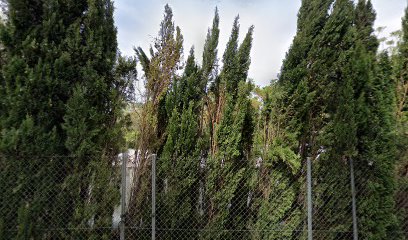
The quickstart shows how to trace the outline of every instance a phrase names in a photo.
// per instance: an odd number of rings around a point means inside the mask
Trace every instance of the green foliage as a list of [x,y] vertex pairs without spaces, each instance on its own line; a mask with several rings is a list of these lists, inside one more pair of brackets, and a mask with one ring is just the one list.
[[258,170],[253,172],[253,182],[258,184],[251,184],[254,194],[254,199],[251,209],[254,213],[254,218],[251,227],[256,230],[251,235],[251,239],[290,239],[299,237],[299,227],[301,227],[303,215],[300,202],[298,202],[302,178],[299,177],[301,165],[299,155],[295,153],[296,145],[295,135],[283,127],[285,118],[283,115],[284,109],[280,103],[285,94],[281,86],[275,83],[267,87],[255,90],[260,100],[259,113],[256,127],[254,145],[254,156],[257,162]]
[[[408,222],[407,214],[408,210],[402,203],[407,196],[406,191],[408,188],[407,174],[408,170],[408,103],[407,98],[408,94],[408,8],[406,8],[404,17],[402,20],[402,28],[400,36],[397,42],[397,46],[392,56],[392,78],[393,82],[396,86],[396,128],[397,138],[396,142],[397,148],[397,188],[396,201],[398,203],[398,215],[401,222],[401,226],[407,226]],[[407,233],[403,237],[408,238]]]
[[[0,194],[2,206],[8,206],[0,213],[5,229],[19,229],[16,236],[6,233],[7,238],[38,239],[47,238],[47,233],[39,229],[70,227],[74,229],[111,226],[113,208],[119,200],[116,183],[117,177],[113,174],[112,163],[123,142],[121,136],[122,122],[122,110],[131,90],[131,76],[135,74],[135,64],[130,63],[126,65],[121,58],[116,65],[117,52],[116,29],[113,23],[113,5],[111,1],[99,0],[60,2],[48,0],[31,2],[20,0],[11,0],[9,4],[8,22],[1,26],[0,36],[1,44],[8,59],[2,67],[1,90],[0,141],[1,165],[3,170],[0,175],[0,181],[6,190]],[[110,238],[110,230],[96,232],[88,231],[87,238],[102,239]],[[56,232],[54,238],[77,238],[82,231]],[[60,209],[64,209],[66,213],[61,215]]]
[[[356,159],[357,178],[367,179],[368,183],[357,186],[358,190],[372,196],[358,202],[360,237],[371,239],[395,238],[390,232],[398,229],[393,212],[394,178],[392,169],[395,164],[395,149],[393,141],[393,111],[395,104],[392,90],[395,86],[390,77],[390,69],[388,57],[383,55],[376,56],[378,41],[373,33],[375,14],[371,2],[360,0],[355,7],[352,2],[347,0],[339,1],[303,1],[298,17],[298,31],[290,50],[283,64],[280,82],[285,88],[288,94],[284,101],[288,106],[286,110],[289,121],[287,126],[298,134],[299,150],[303,162],[308,156],[315,160],[314,175],[317,180],[315,190],[315,210],[327,225],[315,225],[316,229],[331,229],[335,232],[350,231],[352,225],[347,213],[349,201],[341,201],[343,196],[348,194],[349,189],[334,186],[347,186],[347,179],[336,173],[347,172],[349,158]],[[332,203],[337,203],[335,208],[346,210],[331,213]],[[340,235],[326,236],[321,235],[325,239],[340,237]],[[330,194],[330,199],[318,198]],[[314,21],[305,21],[312,16]],[[375,219],[380,215],[384,218]],[[368,167],[370,161],[373,167]]]
[[[57,232],[50,238],[73,239],[110,239],[114,237],[111,230],[113,208],[119,201],[117,172],[112,166],[116,155],[122,146],[134,145],[140,155],[132,191],[138,193],[130,199],[126,225],[141,227],[135,234],[142,239],[149,239],[150,215],[150,166],[148,154],[157,152],[157,217],[158,239],[298,239],[305,228],[305,207],[304,166],[307,158],[313,159],[313,203],[315,239],[346,239],[352,230],[349,161],[355,162],[358,228],[361,239],[403,239],[401,228],[407,221],[406,212],[397,213],[395,204],[406,198],[408,110],[408,16],[403,18],[401,38],[390,58],[386,52],[378,53],[379,41],[374,34],[375,11],[370,0],[360,0],[355,4],[350,0],[303,0],[299,11],[296,35],[283,63],[279,80],[264,88],[256,88],[248,78],[254,27],[250,28],[239,44],[239,16],[235,18],[222,60],[222,68],[218,69],[219,16],[216,8],[214,18],[205,40],[201,66],[197,64],[193,46],[186,60],[182,61],[183,35],[174,22],[172,9],[166,4],[158,35],[148,53],[139,47],[135,49],[136,59],[123,57],[117,52],[116,29],[113,22],[113,5],[110,0],[64,1],[42,0],[31,2],[24,0],[9,0],[8,21],[0,23],[0,185],[5,187],[0,193],[0,206],[13,206],[0,209],[0,239],[47,239],[51,237],[41,230],[50,227],[71,229]],[[145,91],[140,102],[135,102],[133,81],[137,78],[136,58],[143,69],[145,81]]]
[[[358,141],[356,146],[358,153],[356,160],[357,177],[363,175],[367,179],[367,183],[357,185],[359,191],[364,192],[367,197],[363,200],[358,202],[357,208],[360,221],[361,236],[372,239],[398,238],[395,234],[398,230],[398,225],[394,211],[394,204],[395,184],[394,171],[396,162],[395,147],[395,129],[394,131],[395,122],[393,109],[395,109],[394,92],[390,89],[395,89],[395,85],[392,80],[390,74],[390,63],[387,55],[382,54],[376,57],[376,39],[373,35],[372,23],[366,25],[362,32],[366,32],[365,36],[358,36],[357,41],[357,59],[354,77],[358,77],[361,80],[355,84],[356,104],[356,109],[357,131]],[[374,15],[370,2],[366,2],[366,15],[376,16]],[[382,218],[375,218],[381,214]],[[375,18],[371,17],[371,21],[373,22]]]
[[[212,155],[207,161],[205,195],[208,203],[207,221],[205,227],[209,229],[222,228],[229,230],[246,230],[248,218],[244,215],[250,211],[246,202],[249,191],[248,178],[252,168],[249,161],[253,141],[254,121],[254,111],[249,97],[253,87],[251,83],[246,81],[250,59],[249,55],[252,43],[253,27],[250,27],[243,42],[238,46],[239,23],[237,16],[234,21],[230,38],[223,56],[223,67],[219,77],[212,90],[215,94],[215,110],[219,113],[211,113],[220,121],[215,124],[212,138],[215,144]],[[247,232],[236,233],[228,231],[224,232],[208,232],[203,238],[208,239],[231,239],[235,237],[242,238],[248,238]]]
[[215,79],[217,74],[216,69],[218,58],[217,59],[218,49],[217,51],[219,36],[219,19],[218,10],[216,7],[213,20],[212,28],[208,30],[205,42],[203,53],[203,58],[202,62],[203,62],[202,66],[203,78],[201,85],[205,92],[208,82],[213,82]]
[[161,152],[164,144],[168,113],[167,114],[165,105],[167,92],[175,80],[176,76],[176,70],[180,68],[180,64],[183,47],[183,37],[179,27],[176,27],[173,21],[173,14],[171,9],[168,4],[165,5],[164,18],[160,25],[159,36],[155,39],[154,46],[150,48],[150,59],[140,47],[134,49],[137,57],[141,64],[144,72],[144,76],[146,80],[144,88],[146,92],[143,100],[145,103],[142,110],[139,129],[141,130],[137,145],[141,152],[145,160],[148,151]]

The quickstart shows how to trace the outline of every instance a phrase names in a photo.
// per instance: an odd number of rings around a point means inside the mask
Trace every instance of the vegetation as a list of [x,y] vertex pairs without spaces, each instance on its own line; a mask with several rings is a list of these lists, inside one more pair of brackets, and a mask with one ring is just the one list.
[[49,233],[40,230],[52,226],[56,228],[72,228],[72,232],[57,232],[53,238],[77,238],[84,235],[89,238],[110,239],[109,229],[86,232],[80,230],[91,226],[95,229],[111,224],[112,209],[119,199],[115,173],[112,169],[112,164],[123,142],[121,130],[123,123],[122,111],[131,82],[129,71],[135,68],[135,62],[117,58],[116,30],[113,20],[113,5],[111,1],[100,1],[96,0],[63,2],[53,1],[38,1],[30,3],[23,0],[9,0],[8,5],[8,17],[6,23],[1,25],[2,65],[0,91],[1,95],[0,136],[1,167],[0,182],[4,188],[0,196],[1,206],[11,206],[16,209],[2,208],[0,213],[3,229],[14,230],[18,227],[16,235],[17,239],[45,239]]
[[[284,60],[279,78],[261,89],[247,76],[251,61],[250,56],[255,28],[251,25],[240,42],[239,16],[234,19],[230,36],[222,57],[218,58],[219,27],[220,17],[217,8],[205,40],[201,66],[197,60],[193,46],[184,62],[183,34],[174,22],[172,9],[166,4],[158,34],[148,51],[136,46],[134,58],[119,55],[113,18],[113,3],[109,0],[65,1],[41,0],[30,2],[23,0],[7,0],[7,17],[0,24],[0,185],[5,186],[0,193],[0,239],[114,239],[118,231],[112,231],[112,213],[120,201],[116,155],[127,147],[136,149],[137,159],[125,222],[140,239],[150,239],[150,155],[157,153],[157,238],[165,239],[303,239],[306,233],[305,188],[305,166],[308,159],[313,163],[313,202],[315,239],[348,239],[353,229],[351,214],[350,169],[354,169],[356,181],[358,230],[360,239],[407,239],[408,209],[406,205],[408,179],[408,8],[402,21],[402,29],[393,48],[381,50],[374,29],[376,14],[371,0],[303,0],[298,15],[297,32]],[[133,83],[137,80],[143,81],[142,97],[136,101]],[[64,229],[51,234],[45,230],[51,228]],[[142,74],[137,78],[136,64],[141,66]]]

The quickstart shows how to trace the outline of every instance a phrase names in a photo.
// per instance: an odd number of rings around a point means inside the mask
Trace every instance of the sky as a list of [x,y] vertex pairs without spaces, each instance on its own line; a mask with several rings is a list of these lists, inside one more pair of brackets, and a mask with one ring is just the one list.
[[[240,18],[240,40],[242,40],[251,24],[255,26],[251,56],[251,64],[248,77],[253,79],[256,84],[262,86],[269,84],[272,79],[276,79],[281,67],[282,62],[296,32],[297,13],[302,0],[115,0],[115,21],[118,31],[118,40],[119,48],[123,55],[134,56],[133,47],[141,46],[146,51],[157,35],[164,10],[164,6],[167,2],[173,10],[175,24],[180,27],[184,38],[184,58],[188,56],[189,49],[194,45],[197,62],[201,63],[203,47],[208,28],[211,26],[215,8],[218,7],[220,19],[220,36],[217,55],[221,58],[230,34],[234,17],[239,14]],[[376,27],[386,27],[379,37],[386,36],[390,33],[401,28],[401,19],[408,0],[371,0],[377,13]]]

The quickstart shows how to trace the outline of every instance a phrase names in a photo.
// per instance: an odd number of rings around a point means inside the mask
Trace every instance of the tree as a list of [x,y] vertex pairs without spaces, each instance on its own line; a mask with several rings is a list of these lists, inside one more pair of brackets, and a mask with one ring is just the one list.
[[141,47],[135,48],[135,52],[144,72],[144,91],[138,124],[139,137],[135,147],[140,152],[139,167],[135,170],[136,174],[133,181],[133,187],[130,194],[134,196],[129,203],[129,215],[134,216],[132,219],[127,219],[127,224],[136,224],[149,215],[148,210],[143,206],[147,205],[148,200],[146,197],[148,193],[150,184],[148,179],[150,171],[149,167],[150,163],[149,154],[156,153],[160,156],[166,141],[166,131],[168,123],[168,116],[172,113],[166,110],[166,96],[170,88],[175,82],[177,75],[176,71],[181,68],[181,56],[183,49],[183,38],[179,27],[176,27],[173,21],[173,14],[171,8],[166,3],[164,11],[164,18],[161,23],[158,35],[154,42],[154,46],[149,49],[150,55],[150,59],[146,54]]
[[[370,197],[368,201],[388,203],[383,207],[368,207],[363,199],[359,204],[362,234],[368,238],[379,238],[391,237],[383,229],[391,229],[394,222],[392,213],[392,175],[390,170],[393,165],[392,160],[380,160],[387,156],[392,159],[393,146],[387,133],[392,131],[392,117],[386,109],[392,109],[392,96],[388,93],[382,93],[378,90],[392,85],[377,67],[376,55],[378,42],[373,33],[375,14],[371,2],[359,1],[356,7],[348,0],[329,1],[331,2],[303,1],[297,25],[310,31],[298,31],[297,35],[284,63],[280,80],[288,94],[284,102],[288,103],[288,116],[294,119],[287,125],[299,134],[298,138],[302,159],[311,158],[314,162],[315,189],[315,211],[318,218],[314,219],[316,229],[333,229],[331,236],[322,234],[318,236],[324,239],[341,236],[341,232],[350,230],[351,224],[349,213],[348,188],[338,188],[348,184],[347,178],[337,173],[347,172],[349,159],[354,157],[362,171],[369,171],[373,174],[378,170],[363,168],[365,159],[377,159],[384,177],[380,179],[366,175],[361,177],[384,187],[383,198]],[[375,221],[371,211],[384,211],[388,222]],[[345,210],[331,213],[335,206]],[[311,15],[316,21],[303,22]],[[311,47],[302,48],[302,40],[308,40],[305,44]],[[366,187],[358,186],[364,188],[364,192],[377,192],[373,189],[369,190]],[[317,5],[324,8],[312,8]],[[366,154],[371,151],[370,158]],[[308,29],[318,29],[313,32]],[[364,219],[372,220],[366,223]],[[383,133],[378,135],[374,131]]]
[[[199,115],[198,110],[202,95],[200,85],[200,75],[195,61],[193,48],[192,48],[185,67],[183,76],[179,79],[175,79],[166,98],[166,105],[169,118],[166,133],[166,141],[162,152],[159,157],[157,166],[158,170],[158,179],[164,184],[159,184],[158,189],[159,202],[158,207],[159,228],[164,229],[196,229],[199,225],[200,216],[197,210],[198,198],[200,162],[199,153],[197,146],[197,142],[199,131],[198,127]],[[192,231],[187,234],[182,231],[163,231],[158,234],[165,238],[174,238],[189,239],[198,237],[198,232]]]
[[[397,143],[397,158],[398,160],[397,165],[398,175],[397,179],[398,183],[397,190],[397,196],[396,200],[401,221],[401,227],[407,226],[408,222],[408,209],[404,202],[407,197],[406,190],[408,187],[408,182],[407,178],[408,174],[408,118],[408,66],[408,8],[406,8],[404,17],[402,20],[402,26],[401,37],[398,41],[396,51],[392,58],[393,73],[392,74],[394,83],[396,84],[396,106],[397,134],[398,138]],[[404,237],[408,237],[406,233]]]
[[390,89],[396,89],[391,77],[390,62],[387,55],[383,53],[377,56],[378,41],[374,34],[373,27],[376,15],[370,1],[359,1],[357,6],[355,23],[357,31],[356,44],[356,58],[354,75],[355,79],[354,84],[356,104],[355,120],[356,118],[358,140],[356,146],[358,153],[355,158],[356,178],[366,180],[357,182],[357,190],[361,197],[357,204],[359,222],[360,236],[364,238],[377,239],[392,238],[397,240],[398,225],[394,211],[395,177],[394,179],[395,157],[394,129],[395,121],[393,110],[395,106],[394,92]]
[[[1,68],[4,81],[2,96],[2,106],[5,110],[0,117],[0,148],[3,159],[1,163],[5,170],[0,177],[2,183],[6,186],[19,185],[18,191],[8,188],[1,196],[1,201],[13,207],[16,211],[1,214],[8,230],[19,224],[28,238],[43,238],[50,234],[39,230],[53,227],[92,228],[88,236],[102,239],[111,238],[110,231],[97,231],[99,227],[110,226],[113,207],[118,201],[118,193],[112,166],[121,142],[121,109],[125,100],[124,93],[127,89],[128,81],[115,75],[115,66],[117,53],[116,30],[113,23],[113,3],[108,0],[96,0],[67,2],[45,1],[28,2],[23,0],[11,0],[9,4],[8,20],[1,30],[1,41],[10,60]],[[76,238],[85,232],[71,231],[60,232],[53,237]],[[18,210],[18,219],[14,213]],[[67,211],[63,214],[58,209]]]
[[[218,68],[218,53],[219,27],[219,20],[218,9],[216,8],[215,10],[212,27],[208,30],[204,46],[204,51],[203,51],[201,72],[202,72],[200,88],[202,89],[201,94],[203,94],[199,109],[200,113],[199,130],[200,130],[198,143],[198,147],[200,150],[200,154],[203,159],[207,158],[211,152],[211,148],[213,141],[215,123],[217,120],[215,119],[214,108],[218,102],[211,98],[215,98],[218,94],[215,88],[218,84],[219,79]],[[211,89],[208,89],[209,85]]]
[[[216,228],[235,229],[245,229],[247,219],[244,214],[248,212],[246,201],[249,191],[245,176],[249,173],[250,166],[248,160],[250,153],[254,128],[253,119],[253,110],[249,97],[253,85],[247,82],[247,73],[250,62],[249,55],[252,43],[253,27],[250,27],[244,40],[239,47],[237,42],[239,33],[238,16],[234,21],[229,41],[223,57],[224,64],[219,77],[212,90],[215,95],[212,115],[213,133],[211,150],[212,154],[207,161],[206,193],[208,208],[208,216],[207,228],[212,229]],[[244,237],[244,232],[237,235],[232,232],[217,233],[210,232],[204,237],[209,239],[218,238],[225,238],[229,239],[237,236]]]
[[295,134],[288,132],[284,126],[284,106],[280,105],[281,100],[284,96],[284,92],[282,86],[277,83],[271,83],[271,85],[261,89],[257,88],[255,92],[260,99],[256,124],[256,129],[254,135],[253,157],[257,171],[253,171],[253,175],[250,182],[251,193],[252,199],[251,210],[253,218],[251,224],[252,230],[251,235],[251,239],[297,239],[301,237],[302,221],[303,213],[302,204],[299,200],[302,178],[300,172],[300,156],[296,153],[297,143]]

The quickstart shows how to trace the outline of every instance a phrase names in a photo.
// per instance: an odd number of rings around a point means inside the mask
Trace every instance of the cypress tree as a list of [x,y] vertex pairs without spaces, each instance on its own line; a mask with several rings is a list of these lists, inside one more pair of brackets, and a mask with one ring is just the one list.
[[359,54],[354,75],[359,80],[355,80],[356,115],[358,140],[356,146],[358,153],[356,157],[356,178],[361,179],[357,184],[358,198],[357,207],[360,233],[360,237],[372,239],[399,238],[395,233],[399,228],[394,211],[394,197],[395,181],[394,177],[395,159],[394,127],[395,123],[393,111],[395,104],[392,89],[396,89],[390,75],[388,56],[383,53],[377,57],[378,41],[373,33],[373,28],[375,16],[371,1],[359,1],[356,10],[355,24],[358,33],[356,39],[357,50]]
[[[50,224],[41,217],[50,207],[43,198],[48,195],[53,196],[58,192],[56,185],[58,177],[64,178],[64,176],[52,176],[52,170],[58,169],[57,165],[53,165],[51,159],[54,154],[61,155],[67,154],[64,145],[64,134],[61,128],[62,118],[65,111],[64,106],[67,98],[66,94],[60,95],[58,91],[69,92],[69,88],[64,85],[64,79],[59,80],[56,64],[60,58],[68,27],[72,20],[67,25],[57,19],[61,13],[59,6],[51,5],[47,11],[43,8],[44,1],[37,1],[28,7],[28,1],[9,1],[8,22],[1,28],[1,42],[9,58],[6,64],[2,66],[2,74],[4,78],[2,96],[2,112],[0,117],[2,166],[1,181],[5,189],[1,196],[2,206],[9,206],[1,209],[10,211],[1,213],[6,229],[13,229],[21,218],[20,227],[29,229],[27,235],[40,237],[39,233],[35,233],[31,223],[36,221],[36,227],[45,228]],[[12,188],[16,184],[21,187],[13,193]],[[50,186],[43,190],[41,186]],[[71,10],[72,18],[76,15]],[[57,31],[51,34],[50,30]]]
[[[347,197],[349,191],[347,187],[340,188],[337,186],[348,186],[348,180],[345,174],[338,175],[342,172],[347,172],[349,159],[357,155],[358,143],[357,136],[360,136],[360,118],[356,117],[353,109],[359,106],[356,99],[361,88],[369,81],[368,76],[374,76],[373,69],[369,63],[375,55],[378,44],[372,34],[372,28],[375,15],[372,11],[371,3],[359,2],[356,11],[352,2],[339,0],[328,4],[321,15],[315,15],[315,19],[322,19],[322,24],[317,34],[308,33],[309,37],[314,37],[310,49],[305,56],[295,54],[293,51],[299,32],[284,63],[280,82],[284,84],[288,94],[286,100],[289,104],[288,113],[296,112],[293,124],[299,132],[299,139],[300,151],[302,158],[310,157],[316,160],[313,173],[315,177],[315,212],[318,217],[314,221],[315,230],[333,230],[322,237],[327,238],[346,237],[347,232],[351,230],[351,220],[349,216],[349,203]],[[299,14],[299,22],[308,13],[316,14],[316,12],[310,11],[312,4],[305,1]],[[291,57],[295,57],[299,71],[296,68]],[[362,43],[367,45],[368,49],[361,48]],[[295,79],[294,83],[288,83],[290,79]],[[330,189],[336,189],[336,193],[330,192]],[[303,66],[298,62],[304,60]],[[335,208],[337,212],[329,212]],[[362,42],[358,46],[357,41]]]
[[405,14],[402,20],[402,35],[397,47],[397,52],[393,58],[393,78],[397,85],[397,90],[396,94],[397,106],[396,114],[397,116],[398,130],[402,142],[399,148],[401,165],[401,169],[408,165],[407,158],[407,150],[405,142],[408,126],[408,87],[408,24],[408,8],[405,9]]
[[[325,54],[325,51],[318,52],[318,50],[325,49],[329,50],[331,48],[317,45],[323,43],[321,36],[324,29],[329,18],[329,11],[334,1],[332,0],[322,0],[318,1],[308,0],[303,0],[298,15],[296,36],[294,38],[291,46],[283,62],[279,79],[279,83],[283,88],[284,94],[278,103],[284,111],[281,115],[285,118],[284,127],[288,130],[287,134],[294,134],[297,145],[297,150],[294,150],[300,155],[300,161],[304,166],[306,158],[315,156],[318,149],[316,142],[316,135],[319,131],[319,126],[317,126],[321,120],[316,118],[316,116],[323,116],[316,110],[311,110],[316,105],[323,105],[322,101],[317,101],[317,97],[322,93],[316,89],[316,83],[321,75],[317,73],[320,65],[329,59],[318,61],[324,56],[317,56],[317,53]],[[306,190],[300,187],[297,199],[303,199],[305,195]],[[300,175],[299,182],[305,181],[304,176]],[[312,117],[313,112],[318,113]],[[315,148],[313,153],[311,147]]]
[[[166,131],[168,123],[168,117],[173,113],[173,107],[166,108],[166,97],[172,85],[176,84],[177,73],[176,72],[181,66],[181,56],[183,49],[183,37],[181,34],[180,28],[175,26],[172,9],[166,3],[164,11],[164,17],[160,25],[158,36],[155,40],[153,46],[149,49],[150,58],[141,47],[135,48],[136,55],[143,69],[145,81],[144,84],[145,92],[142,100],[143,102],[138,123],[139,135],[135,148],[140,152],[139,160],[140,162],[133,180],[133,184],[132,193],[135,197],[130,200],[129,207],[129,215],[135,217],[126,219],[127,224],[133,225],[142,223],[140,228],[149,228],[145,224],[151,222],[144,219],[150,218],[150,209],[144,206],[150,206],[148,197],[150,193],[150,163],[149,154],[156,153],[160,156],[166,143]],[[143,231],[132,233],[147,237],[147,232]]]
[[295,135],[282,128],[285,118],[283,114],[284,110],[279,103],[284,96],[283,88],[277,83],[273,83],[269,86],[255,91],[262,101],[259,104],[259,112],[256,125],[256,130],[254,136],[253,157],[256,162],[252,163],[257,167],[257,171],[254,170],[250,186],[252,194],[251,214],[254,218],[251,224],[252,229],[251,236],[252,239],[297,239],[301,237],[302,224],[303,214],[302,203],[298,201],[298,196],[301,189],[299,174],[300,172],[300,156],[296,153],[297,145]]
[[290,94],[292,94],[305,76],[308,63],[306,59],[314,40],[323,28],[328,16],[328,10],[333,1],[334,0],[321,0],[317,1],[313,0],[303,0],[301,7],[298,13],[297,28],[296,36],[294,38],[291,46],[283,62],[279,80],[279,82],[285,85]]
[[[223,68],[220,75],[219,82],[216,82],[215,88],[216,114],[214,114],[216,120],[219,119],[219,123],[215,122],[215,128],[212,149],[213,154],[208,161],[208,170],[206,181],[206,195],[208,198],[208,222],[206,227],[210,229],[215,229],[224,228],[230,230],[234,230],[238,229],[243,230],[247,227],[247,218],[245,215],[249,210],[246,202],[249,190],[246,178],[250,168],[248,157],[251,149],[253,131],[254,127],[253,122],[253,109],[249,97],[252,88],[252,84],[246,82],[247,73],[250,62],[249,54],[252,43],[253,26],[249,29],[244,40],[239,47],[237,42],[239,33],[238,16],[234,21],[232,32],[223,57]],[[206,238],[225,238],[229,239],[234,237],[245,238],[245,233],[241,231],[238,235],[233,232],[209,232]]]
[[[397,204],[401,221],[401,229],[405,229],[408,224],[408,207],[404,200],[408,197],[406,193],[408,188],[408,182],[407,178],[408,174],[408,103],[408,8],[406,7],[404,16],[402,20],[402,35],[397,47],[397,51],[393,58],[393,78],[397,86],[396,96],[397,104],[396,110],[398,142],[397,148],[398,152],[398,179]],[[405,239],[408,235],[405,231]]]
[[367,51],[373,54],[376,54],[379,44],[377,39],[374,33],[374,23],[376,18],[376,14],[372,4],[370,0],[359,0],[356,6],[355,13],[355,24],[357,32],[357,37],[365,47]]
[[211,29],[208,30],[204,46],[203,54],[202,59],[202,72],[203,78],[201,86],[206,93],[208,83],[214,82],[217,75],[217,69],[218,57],[217,59],[218,50],[217,50],[219,38],[219,23],[220,19],[219,18],[218,10],[216,7],[215,11],[212,25]]
[[[44,238],[49,234],[38,229],[69,227],[95,228],[89,234],[102,239],[110,238],[110,231],[96,231],[98,227],[111,226],[113,208],[118,199],[112,168],[112,162],[118,150],[120,141],[120,126],[116,123],[120,117],[120,109],[123,105],[122,89],[118,88],[123,80],[113,76],[117,51],[116,30],[113,24],[113,7],[112,2],[99,0],[64,2],[50,1],[41,1],[29,2],[21,0],[11,0],[9,4],[8,21],[1,30],[1,41],[10,60],[2,68],[5,86],[2,92],[2,106],[5,110],[0,117],[0,145],[3,169],[0,180],[4,186],[19,185],[19,190],[13,192],[10,186],[1,196],[1,201],[16,210],[1,214],[7,229],[11,229],[18,224],[26,236],[32,238]],[[53,237],[70,238],[77,238],[85,232],[61,232],[54,233]],[[63,215],[59,209],[66,211]]]
[[196,229],[199,225],[199,217],[197,209],[198,199],[198,193],[199,155],[196,147],[198,136],[198,126],[199,114],[197,110],[200,102],[201,90],[199,85],[200,81],[200,75],[194,57],[194,51],[192,47],[185,67],[183,76],[179,79],[176,78],[172,85],[170,90],[166,97],[167,112],[171,113],[166,130],[167,138],[162,152],[158,161],[158,178],[161,182],[159,185],[159,209],[162,210],[158,213],[159,223],[159,228],[164,229],[179,229],[182,231],[162,231],[158,234],[165,238],[176,238],[186,239],[197,238],[197,232],[183,233],[182,229]]
[[319,239],[325,239],[346,238],[351,227],[349,179],[348,166],[349,159],[354,155],[355,129],[353,121],[354,101],[352,87],[353,81],[348,65],[355,38],[355,31],[353,27],[354,13],[354,4],[348,0],[340,0],[335,2],[324,27],[314,43],[309,57],[311,61],[309,80],[309,89],[315,91],[315,95],[309,109],[312,133],[309,149],[311,158],[314,164],[313,170],[314,182],[314,219],[316,232],[315,237]]

